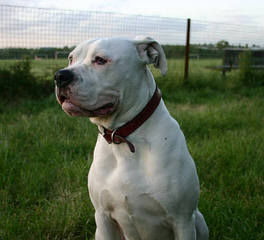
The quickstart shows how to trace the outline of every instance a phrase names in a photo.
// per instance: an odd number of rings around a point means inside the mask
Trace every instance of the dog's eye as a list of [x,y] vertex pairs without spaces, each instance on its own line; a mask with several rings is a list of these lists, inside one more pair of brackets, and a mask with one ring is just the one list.
[[93,62],[94,63],[95,63],[99,65],[103,65],[107,63],[107,60],[101,57],[97,56],[96,56]]

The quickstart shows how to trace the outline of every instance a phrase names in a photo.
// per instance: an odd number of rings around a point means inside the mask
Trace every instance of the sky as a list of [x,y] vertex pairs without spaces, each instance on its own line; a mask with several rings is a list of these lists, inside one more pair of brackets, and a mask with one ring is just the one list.
[[118,0],[0,0],[0,4],[5,4],[46,8],[51,8],[83,10],[92,10],[132,14],[146,15],[179,18],[190,18],[200,20],[222,22],[227,22],[237,24],[243,24],[263,26],[264,24],[264,0],[186,0]]
[[[215,43],[221,40],[227,40],[230,44],[239,45],[256,45],[264,47],[264,0],[224,0],[218,1],[210,0],[190,0],[186,1],[168,0],[110,0],[17,0],[0,0],[0,47],[52,47],[73,46],[88,38],[92,38],[116,36],[124,36],[131,37],[139,35],[146,35],[154,38],[163,44],[184,44],[186,37],[186,18],[192,18],[191,31],[191,43]],[[21,6],[23,7],[9,7],[10,5]]]

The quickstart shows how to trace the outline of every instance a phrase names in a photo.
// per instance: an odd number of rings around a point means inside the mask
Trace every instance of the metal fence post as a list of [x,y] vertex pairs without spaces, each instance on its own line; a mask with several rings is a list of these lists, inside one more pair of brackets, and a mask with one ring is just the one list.
[[184,83],[186,84],[188,80],[189,66],[189,60],[190,44],[190,31],[191,23],[191,19],[187,19],[187,30],[186,39],[185,56],[185,62],[184,79]]

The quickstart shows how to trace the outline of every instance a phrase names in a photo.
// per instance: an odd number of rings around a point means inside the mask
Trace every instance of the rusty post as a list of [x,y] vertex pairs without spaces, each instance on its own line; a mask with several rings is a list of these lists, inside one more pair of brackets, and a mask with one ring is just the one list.
[[191,19],[187,19],[187,29],[186,40],[185,57],[185,62],[184,79],[184,83],[186,84],[188,80],[189,66],[189,60],[190,44],[190,31],[191,23]]

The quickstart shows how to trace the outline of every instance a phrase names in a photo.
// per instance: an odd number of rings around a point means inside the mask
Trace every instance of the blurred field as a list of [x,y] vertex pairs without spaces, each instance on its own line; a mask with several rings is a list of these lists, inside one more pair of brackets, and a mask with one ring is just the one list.
[[[210,230],[210,240],[264,240],[263,222],[264,218],[264,181],[263,177],[264,161],[264,86],[247,87],[239,83],[239,71],[230,72],[224,80],[221,73],[205,69],[205,66],[221,64],[220,60],[192,60],[189,83],[184,86],[182,81],[183,71],[183,60],[168,60],[169,71],[166,77],[161,77],[158,72],[154,71],[155,76],[169,110],[178,121],[185,135],[189,149],[196,163],[201,185],[201,194],[199,208],[204,215]],[[0,239],[83,239],[92,240],[95,229],[94,212],[89,199],[87,188],[87,176],[97,135],[97,127],[84,118],[71,118],[64,113],[56,102],[53,92],[47,96],[23,97],[13,96],[11,100],[5,98],[0,100]],[[68,63],[64,60],[56,61],[42,60],[32,62],[32,74],[53,86],[53,72]],[[0,61],[0,68],[9,66],[14,61]]]

